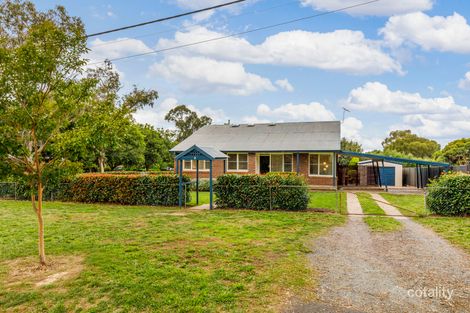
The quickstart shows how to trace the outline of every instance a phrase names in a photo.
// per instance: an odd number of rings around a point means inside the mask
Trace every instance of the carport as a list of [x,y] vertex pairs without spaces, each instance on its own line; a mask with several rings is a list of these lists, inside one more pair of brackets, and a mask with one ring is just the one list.
[[[377,185],[381,187],[384,186],[387,191],[388,189],[387,181],[388,182],[390,178],[386,175],[390,175],[389,170],[385,165],[385,162],[395,163],[405,165],[414,165],[416,168],[416,174],[419,179],[418,180],[417,188],[424,188],[427,182],[423,182],[423,168],[424,166],[429,174],[431,166],[441,168],[445,171],[449,170],[450,164],[446,163],[422,160],[415,159],[401,158],[374,154],[357,152],[341,150],[339,154],[351,156],[370,160],[372,164],[374,175],[376,179]],[[429,175],[427,179],[429,182]]]
[[210,163],[209,173],[210,199],[210,209],[214,208],[213,207],[213,182],[212,175],[213,165],[213,161],[218,159],[227,160],[228,156],[221,152],[210,147],[201,147],[194,145],[189,148],[176,156],[177,172],[179,175],[179,207],[182,207],[183,203],[183,161],[196,161],[196,204],[199,204],[199,161],[209,161]]

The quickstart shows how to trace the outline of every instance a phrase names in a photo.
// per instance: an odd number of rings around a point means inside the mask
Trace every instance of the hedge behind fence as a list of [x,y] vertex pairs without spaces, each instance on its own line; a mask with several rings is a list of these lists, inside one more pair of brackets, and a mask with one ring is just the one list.
[[454,215],[459,216],[470,215],[470,175],[454,174],[448,174],[442,176],[433,182],[428,187],[428,195],[426,201],[428,209],[434,213],[444,215]]
[[[125,176],[121,175],[116,176],[112,175],[85,175],[77,177],[62,185],[63,189],[59,197],[61,200],[77,202],[98,203],[113,203],[131,205],[162,205],[167,206],[178,205],[179,179],[177,175],[144,176],[130,175]],[[189,201],[190,193],[189,188],[186,188],[186,196]],[[185,176],[182,181],[189,182],[189,177]]]
[[286,175],[269,174],[265,176],[253,175],[236,175],[229,174],[218,177],[214,190],[216,196],[216,205],[220,208],[243,208],[259,210],[306,210],[309,201],[308,188],[303,178],[299,177],[294,174]]

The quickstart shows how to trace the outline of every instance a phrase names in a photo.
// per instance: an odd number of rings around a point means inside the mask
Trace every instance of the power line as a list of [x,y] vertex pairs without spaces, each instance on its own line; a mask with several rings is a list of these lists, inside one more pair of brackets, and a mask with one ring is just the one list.
[[[94,45],[93,48],[110,45],[115,44],[121,42],[129,41],[140,38],[144,38],[152,36],[176,31],[187,30],[195,28],[199,26],[204,25],[204,23],[196,23],[191,25],[183,27],[173,27],[173,29],[168,29],[137,36],[109,41]],[[268,7],[260,10],[255,10],[248,13],[239,14],[235,16],[227,17],[229,19],[233,19],[251,15],[263,13],[280,7],[298,3],[298,0],[289,0],[289,1],[273,6]]]
[[[131,55],[107,60],[112,61],[117,61],[137,57],[149,55],[158,53],[192,46],[224,39],[238,36],[277,27],[294,23],[305,20],[311,19],[322,16],[328,15],[339,12],[358,7],[381,1],[382,0],[373,0],[364,2],[353,5],[348,6],[337,9],[316,14],[294,19],[253,29],[236,33],[208,39],[194,42],[161,49],[153,50],[148,52]],[[89,64],[90,65],[94,65],[99,64],[104,62],[105,60]]]
[[182,17],[199,13],[219,8],[239,3],[247,1],[245,0],[237,0],[233,1],[197,10],[187,12],[171,16],[149,21],[131,25],[118,28],[91,34],[86,35],[86,38],[92,37],[96,36],[115,32],[124,30],[138,27],[146,25],[165,21]]

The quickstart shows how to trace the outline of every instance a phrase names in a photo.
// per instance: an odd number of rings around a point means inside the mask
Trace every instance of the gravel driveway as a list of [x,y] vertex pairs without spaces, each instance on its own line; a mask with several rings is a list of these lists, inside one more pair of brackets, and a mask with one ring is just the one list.
[[302,304],[293,307],[287,312],[316,312],[318,307],[328,307],[330,312],[470,312],[470,257],[460,249],[453,246],[430,230],[405,217],[398,220],[404,224],[403,230],[390,233],[371,233],[360,216],[350,216],[345,226],[335,228],[326,236],[320,238],[311,244],[314,252],[310,256],[311,263],[318,270],[319,278],[318,302]]

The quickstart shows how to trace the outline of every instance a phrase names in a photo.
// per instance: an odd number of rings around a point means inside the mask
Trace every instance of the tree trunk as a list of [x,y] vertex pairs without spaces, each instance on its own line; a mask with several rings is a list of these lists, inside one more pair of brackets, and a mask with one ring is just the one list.
[[46,266],[45,244],[44,239],[44,223],[42,213],[43,188],[42,183],[40,180],[38,183],[38,195],[37,212],[36,210],[38,221],[38,240],[39,258],[41,266]]
[[104,152],[100,152],[99,155],[98,160],[100,171],[100,173],[104,173],[105,171],[105,154]]

